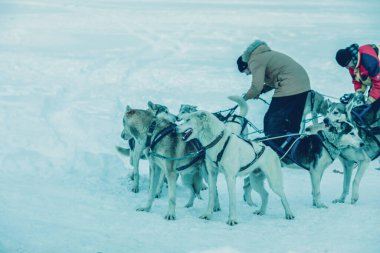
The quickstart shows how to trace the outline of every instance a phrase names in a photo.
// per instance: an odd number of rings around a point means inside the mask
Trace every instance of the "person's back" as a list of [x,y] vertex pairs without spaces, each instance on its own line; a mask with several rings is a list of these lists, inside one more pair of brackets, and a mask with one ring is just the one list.
[[[245,99],[257,99],[261,94],[273,89],[275,90],[269,108],[264,117],[264,132],[266,136],[276,136],[285,135],[288,133],[298,133],[300,129],[300,125],[307,95],[310,90],[310,82],[307,73],[303,67],[290,57],[282,53],[271,50],[269,46],[263,41],[257,40],[250,44],[237,61],[238,68],[241,73],[252,74],[252,79],[251,86],[244,96]],[[282,140],[277,141],[282,143]]]
[[[260,45],[251,55],[248,62],[249,68],[256,71],[253,75],[252,82],[253,84],[264,83],[268,86],[275,89],[273,97],[278,97],[289,96],[299,94],[310,90],[310,82],[307,74],[304,68],[289,56],[280,52],[272,50],[266,45]],[[259,72],[261,68],[265,70],[264,80],[262,80],[262,76]]]

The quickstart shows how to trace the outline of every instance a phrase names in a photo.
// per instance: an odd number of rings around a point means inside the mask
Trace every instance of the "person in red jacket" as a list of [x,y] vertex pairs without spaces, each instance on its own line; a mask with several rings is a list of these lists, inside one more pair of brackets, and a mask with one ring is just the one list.
[[348,47],[343,49],[339,49],[336,54],[336,60],[339,65],[343,67],[347,68],[352,78],[352,84],[353,82],[356,94],[361,95],[365,93],[369,89],[367,101],[367,105],[372,103],[380,98],[380,61],[379,56],[380,46],[375,45],[371,44],[363,45],[359,47],[358,44],[353,44]]

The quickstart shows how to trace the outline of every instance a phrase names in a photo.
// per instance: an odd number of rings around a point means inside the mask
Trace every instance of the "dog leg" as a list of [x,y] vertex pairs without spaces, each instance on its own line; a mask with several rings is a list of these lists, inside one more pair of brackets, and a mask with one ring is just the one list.
[[198,195],[200,190],[196,189],[198,188],[196,180],[197,174],[197,172],[193,173],[195,174],[190,173],[186,174],[181,174],[182,182],[185,186],[189,189],[190,195],[189,199],[185,207],[188,208],[192,207],[193,205],[194,200],[197,195],[197,191],[198,191]]
[[281,168],[279,167],[276,172],[277,176],[271,177],[274,175],[268,172],[267,176],[268,182],[273,192],[277,194],[281,199],[282,204],[285,211],[285,217],[287,220],[291,220],[295,218],[295,217],[292,212],[289,205],[283,189],[283,183],[281,173]]
[[352,184],[352,191],[351,204],[355,204],[358,201],[359,197],[359,188],[360,182],[365,172],[369,165],[370,161],[371,160],[367,159],[365,160],[360,162],[358,166],[356,174]]
[[265,190],[264,185],[264,181],[265,177],[264,173],[260,171],[260,172],[255,173],[255,172],[250,173],[249,176],[251,185],[254,190],[260,195],[261,199],[261,208],[253,213],[259,215],[264,215],[266,212],[268,201],[268,192]]
[[161,171],[158,183],[157,190],[155,196],[155,198],[160,198],[162,193],[163,186],[164,184],[165,174],[161,169]]
[[[327,208],[327,206],[323,203],[321,202],[320,195],[320,184],[323,171],[315,171],[313,168],[311,171],[310,169],[310,174],[312,186],[313,205],[314,206],[315,206],[318,208]],[[322,170],[321,168],[320,170]]]
[[144,211],[149,212],[152,206],[154,200],[160,173],[161,173],[161,169],[158,166],[154,165],[150,165],[151,177],[151,184],[149,188],[148,200],[145,206],[135,209],[138,211]]
[[244,192],[243,198],[246,203],[250,206],[257,206],[257,204],[253,202],[252,197],[251,199],[251,194],[252,188],[250,184],[250,180],[249,177],[245,177],[244,180],[244,184],[243,188]]
[[343,176],[344,176],[343,183],[343,190],[340,197],[339,198],[332,201],[332,203],[344,203],[346,198],[349,193],[351,180],[352,172],[354,166],[354,162],[341,159],[339,160],[342,162],[344,171]]
[[206,159],[206,164],[208,179],[209,196],[208,197],[208,207],[206,213],[200,216],[199,218],[209,220],[211,219],[213,211],[214,211],[215,201],[217,195],[216,191],[217,175],[217,167],[216,169],[210,160]]
[[227,184],[228,191],[229,197],[229,218],[227,222],[228,225],[232,226],[238,224],[238,223],[236,220],[236,176],[232,175],[227,175],[229,174],[225,173],[225,177]]
[[176,181],[177,177],[176,172],[174,168],[174,163],[172,162],[167,162],[170,163],[170,164],[167,171],[166,176],[168,184],[168,200],[169,206],[167,214],[165,215],[165,219],[168,220],[175,220],[176,218],[175,212],[176,202]]
[[142,145],[137,145],[134,151],[132,156],[133,158],[132,163],[133,161],[133,185],[132,192],[137,193],[139,192],[139,163],[140,157],[144,148],[144,146]]

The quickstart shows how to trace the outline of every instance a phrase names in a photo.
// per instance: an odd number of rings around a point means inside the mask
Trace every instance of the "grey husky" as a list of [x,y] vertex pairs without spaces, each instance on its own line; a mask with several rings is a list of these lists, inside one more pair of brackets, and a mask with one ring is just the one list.
[[[343,192],[339,198],[333,201],[335,203],[341,203],[345,202],[345,199],[349,192],[353,168],[354,168],[357,163],[359,165],[352,185],[352,192],[351,203],[357,203],[359,196],[359,187],[360,181],[364,174],[367,167],[368,167],[369,161],[376,159],[380,156],[380,135],[379,128],[380,111],[371,111],[365,116],[369,119],[373,119],[372,125],[367,127],[359,127],[356,122],[352,121],[353,124],[357,126],[359,135],[365,144],[363,148],[360,150],[340,157],[344,170]],[[352,120],[351,115],[351,110],[357,102],[355,97],[352,98],[347,105],[341,104],[337,104],[331,108],[324,121],[328,124],[335,125],[348,120]],[[366,166],[362,165],[361,160],[363,160],[364,155],[367,164]],[[350,150],[346,150],[347,153]]]
[[[198,158],[198,148],[193,144],[182,141],[181,136],[175,132],[176,125],[167,118],[156,116],[152,107],[148,110],[136,109],[127,106],[124,118],[124,131],[130,134],[136,141],[136,146],[134,152],[134,158],[138,159],[137,149],[140,147],[139,153],[142,148],[149,160],[150,174],[150,183],[148,199],[145,205],[137,209],[139,211],[150,211],[154,200],[161,173],[161,171],[165,174],[168,185],[168,191],[169,209],[164,219],[173,220],[176,218],[175,212],[176,200],[176,189],[177,173],[188,174],[192,176],[191,184],[192,194],[186,206],[190,208],[194,199],[194,195],[199,195],[202,185],[202,178],[201,173],[204,163],[202,159],[194,160]],[[185,179],[184,183],[190,181]]]
[[[146,156],[143,151],[146,151],[146,143],[138,138],[134,132],[134,127],[128,128],[124,127],[124,128],[121,134],[121,138],[129,142],[130,150],[119,147],[115,148],[122,154],[130,157],[130,163],[133,168],[133,173],[131,177],[135,183],[132,188],[132,192],[139,193],[139,162],[141,158],[146,160]],[[157,117],[165,118],[167,120],[171,122],[175,122],[176,116],[170,113],[167,107],[163,105],[152,103],[150,100],[148,103],[148,109],[151,113]],[[123,124],[125,127],[127,117],[124,115],[123,120]],[[160,182],[163,182],[163,177],[161,177]],[[127,111],[131,108],[127,105]],[[160,187],[159,189],[158,195],[160,192]],[[159,184],[162,186],[162,183]]]

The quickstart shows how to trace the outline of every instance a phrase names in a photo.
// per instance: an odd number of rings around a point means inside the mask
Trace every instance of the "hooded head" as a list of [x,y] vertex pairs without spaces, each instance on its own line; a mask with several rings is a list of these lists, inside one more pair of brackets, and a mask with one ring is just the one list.
[[250,44],[240,57],[238,58],[237,63],[239,71],[242,73],[248,68],[248,62],[251,55],[259,46],[263,45],[267,45],[266,43],[260,40],[255,40],[254,42]]

